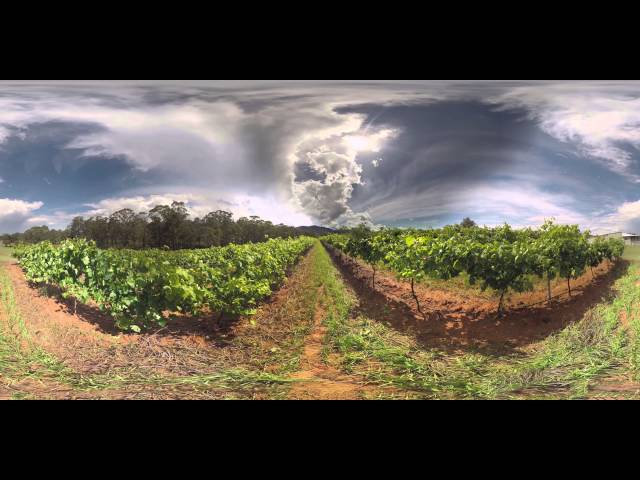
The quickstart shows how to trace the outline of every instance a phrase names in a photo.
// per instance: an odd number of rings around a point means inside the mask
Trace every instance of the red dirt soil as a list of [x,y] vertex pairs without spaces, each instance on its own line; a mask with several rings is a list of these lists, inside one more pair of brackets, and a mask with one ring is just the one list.
[[78,304],[75,315],[73,301],[64,301],[48,296],[27,282],[20,267],[15,264],[2,264],[0,268],[4,268],[12,282],[16,301],[34,341],[65,364],[80,373],[102,373],[118,368],[134,367],[152,370],[161,374],[182,374],[215,372],[223,364],[240,361],[245,354],[240,350],[226,348],[234,337],[237,319],[228,319],[220,325],[211,318],[185,318],[172,321],[169,327],[143,335],[122,333],[115,328],[112,319],[95,308],[87,305]]
[[[292,387],[287,398],[298,400],[345,400],[360,399],[367,391],[373,391],[372,387],[366,387],[364,379],[351,375],[345,375],[335,368],[323,362],[322,356],[323,340],[326,335],[326,327],[322,324],[326,313],[319,300],[314,316],[314,325],[312,333],[307,336],[301,360],[301,369],[290,377],[297,381]],[[318,291],[323,291],[321,286]]]
[[[74,371],[83,374],[98,374],[113,372],[127,376],[129,371],[146,372],[153,374],[180,376],[215,373],[231,368],[243,367],[271,372],[279,370],[279,365],[272,365],[272,348],[287,344],[300,326],[312,319],[301,315],[292,315],[300,306],[301,296],[296,292],[302,287],[311,264],[310,256],[306,255],[290,272],[285,284],[261,304],[255,317],[224,318],[219,324],[217,315],[200,318],[185,317],[172,320],[167,327],[155,332],[139,334],[126,334],[116,329],[111,318],[90,305],[78,304],[74,313],[74,302],[52,297],[46,291],[28,283],[19,265],[4,263],[0,265],[6,272],[12,284],[16,303],[34,343],[53,355]],[[147,393],[143,384],[138,392],[135,385],[128,385],[126,392],[100,392],[113,398],[183,398],[196,398],[193,392],[177,393],[172,390],[166,394],[157,389]],[[197,393],[202,398],[216,397],[216,391]],[[13,392],[0,389],[0,397],[12,396]],[[255,390],[251,395],[260,399],[264,392]]]
[[415,288],[424,316],[419,313],[408,282],[400,281],[388,272],[376,272],[375,291],[371,285],[372,269],[364,263],[342,254],[330,246],[326,246],[336,265],[361,299],[360,310],[370,318],[384,322],[401,331],[411,331],[423,346],[435,346],[446,349],[485,349],[502,351],[523,347],[537,342],[582,318],[586,311],[610,296],[613,283],[625,270],[628,264],[621,261],[614,265],[606,262],[597,268],[593,279],[590,271],[571,283],[572,297],[566,294],[566,283],[557,282],[552,291],[553,299],[546,303],[547,290],[511,295],[502,316],[497,317],[497,302],[475,295],[471,292],[456,292],[432,288],[417,283]]

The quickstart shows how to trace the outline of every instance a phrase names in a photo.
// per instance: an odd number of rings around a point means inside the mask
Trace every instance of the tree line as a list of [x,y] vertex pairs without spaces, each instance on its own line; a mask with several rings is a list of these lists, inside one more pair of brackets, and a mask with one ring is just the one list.
[[66,229],[58,230],[42,226],[33,227],[23,233],[1,235],[0,240],[6,245],[25,243],[30,244],[46,241],[58,243],[66,239],[75,239],[82,238],[94,241],[99,248],[121,248],[134,249],[163,248],[175,250],[182,249],[194,249],[264,241],[270,238],[286,238],[304,235],[318,235],[332,231],[318,227],[293,227],[264,220],[256,216],[242,217],[235,220],[232,213],[221,210],[214,211],[200,218],[191,218],[185,204],[181,202],[174,202],[170,205],[160,205],[147,212],[137,213],[130,209],[122,209],[108,216],[75,217]]

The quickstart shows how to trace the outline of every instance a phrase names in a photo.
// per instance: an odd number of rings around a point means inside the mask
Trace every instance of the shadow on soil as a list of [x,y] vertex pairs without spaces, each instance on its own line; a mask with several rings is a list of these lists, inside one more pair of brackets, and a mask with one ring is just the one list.
[[[224,346],[230,343],[233,338],[233,328],[240,320],[239,316],[225,315],[221,320],[219,314],[215,314],[195,317],[185,316],[171,316],[165,327],[143,331],[142,334],[174,338],[197,335],[202,337],[218,346]],[[54,299],[65,313],[72,316],[76,316],[80,320],[96,326],[100,332],[112,335],[124,333],[116,327],[112,318],[95,306],[80,303],[71,298],[63,298],[61,289],[53,285],[29,284],[30,287],[37,290],[42,294]]]
[[[327,248],[334,264],[357,295],[359,303],[355,314],[359,313],[373,320],[384,323],[398,331],[413,335],[421,346],[440,349],[449,352],[474,352],[497,356],[510,355],[519,356],[524,355],[522,348],[542,340],[548,336],[583,318],[586,312],[599,303],[612,299],[615,295],[613,288],[615,281],[626,273],[630,263],[625,260],[618,261],[608,272],[597,277],[589,284],[572,291],[572,296],[565,295],[548,303],[524,308],[510,308],[499,318],[495,312],[479,311],[468,312],[456,307],[454,302],[444,302],[441,310],[424,309],[426,318],[419,314],[415,305],[410,299],[411,291],[408,283],[401,287],[407,291],[402,300],[388,293],[385,282],[376,283],[376,289],[372,288],[370,277],[366,280],[361,271],[362,267],[351,259]],[[398,285],[394,284],[394,294],[398,289]]]
[[[235,315],[225,314],[221,319],[219,311],[212,313],[195,317],[184,315],[170,315],[166,327],[151,329],[142,332],[142,335],[155,336],[162,338],[174,338],[198,336],[218,347],[224,347],[230,345],[236,336],[235,329],[242,317]],[[35,284],[28,282],[30,288],[56,301],[63,312],[69,315],[75,316],[80,320],[95,326],[102,333],[113,335],[125,333],[115,326],[113,318],[101,310],[94,304],[84,304],[80,302],[76,302],[74,298],[64,298],[61,289],[55,285],[45,284]],[[273,286],[271,295],[261,302],[261,306],[268,306],[277,301],[279,286]],[[287,279],[291,277],[297,265],[287,268],[286,273]],[[14,267],[19,271],[23,282],[24,278],[18,266],[14,262]],[[306,257],[310,249],[308,249],[300,258]]]

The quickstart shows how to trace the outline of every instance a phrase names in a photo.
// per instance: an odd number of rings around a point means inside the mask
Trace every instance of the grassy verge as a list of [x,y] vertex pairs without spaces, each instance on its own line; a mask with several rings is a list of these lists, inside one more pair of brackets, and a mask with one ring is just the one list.
[[0,308],[2,312],[0,324],[0,373],[4,384],[10,387],[15,384],[27,380],[44,383],[49,382],[64,382],[67,378],[69,373],[67,369],[51,355],[34,345],[15,301],[13,286],[4,271],[0,267]]
[[13,251],[13,249],[2,245],[0,245],[0,263],[12,261],[13,259],[12,255]]
[[624,250],[623,257],[624,258],[630,261],[636,261],[634,262],[640,261],[640,245],[627,245]]
[[[411,336],[399,333],[362,315],[353,315],[356,300],[346,287],[326,254],[320,259],[325,266],[328,297],[327,350],[339,354],[339,366],[345,371],[359,374],[378,384],[394,387],[402,398],[584,398],[591,384],[614,369],[636,372],[640,369],[640,348],[633,337],[633,331],[640,332],[637,309],[640,302],[640,272],[635,264],[615,285],[616,297],[597,306],[580,321],[541,342],[534,351],[524,355],[496,357],[475,353],[447,355],[435,349],[423,350]],[[625,312],[630,328],[625,328],[621,321],[621,312]]]
[[290,374],[298,370],[306,336],[311,332],[315,310],[320,296],[320,289],[324,281],[324,274],[319,268],[318,258],[324,250],[317,241],[300,265],[296,273],[289,279],[285,295],[277,303],[274,308],[268,308],[259,312],[256,319],[252,322],[253,328],[241,334],[237,340],[237,345],[250,349],[252,357],[250,363],[256,370],[272,372],[282,376]]

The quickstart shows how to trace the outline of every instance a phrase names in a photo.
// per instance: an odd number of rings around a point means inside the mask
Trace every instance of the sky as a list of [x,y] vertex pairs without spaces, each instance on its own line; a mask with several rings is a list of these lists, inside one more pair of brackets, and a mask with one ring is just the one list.
[[194,218],[219,209],[232,212],[236,218],[255,214],[266,220],[293,225],[349,226],[364,222],[373,226],[436,227],[470,217],[480,224],[495,225],[506,222],[516,226],[535,226],[550,218],[601,233],[616,231],[640,232],[640,82],[609,81],[226,81],[0,81],[0,233],[14,232],[41,225],[64,229],[74,216],[108,215],[122,208],[144,211],[174,201],[185,202]]

